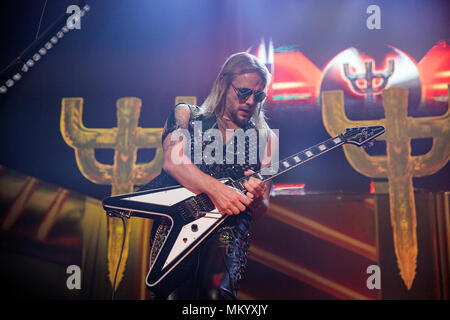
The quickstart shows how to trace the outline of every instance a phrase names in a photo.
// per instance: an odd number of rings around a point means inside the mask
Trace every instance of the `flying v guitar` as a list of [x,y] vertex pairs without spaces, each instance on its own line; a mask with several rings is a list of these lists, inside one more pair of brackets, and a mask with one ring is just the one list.
[[[153,289],[182,261],[198,246],[222,224],[228,216],[220,214],[212,202],[206,194],[196,194],[182,186],[178,185],[109,197],[103,200],[103,206],[108,216],[129,218],[132,216],[145,218],[166,217],[170,222],[170,226],[164,234],[162,243],[146,278],[146,284]],[[282,160],[278,164],[277,170],[269,175],[260,171],[253,174],[253,176],[264,181],[269,180],[333,149],[347,143],[359,146],[373,145],[373,139],[385,132],[385,128],[381,126],[361,127],[349,128],[343,133]],[[220,181],[245,192],[243,184],[250,176],[235,180],[228,178]]]

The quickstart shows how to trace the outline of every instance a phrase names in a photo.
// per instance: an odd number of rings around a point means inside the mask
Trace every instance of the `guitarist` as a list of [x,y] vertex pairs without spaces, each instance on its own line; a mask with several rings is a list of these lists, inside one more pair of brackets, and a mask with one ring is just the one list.
[[[223,65],[216,79],[209,95],[201,106],[181,104],[177,105],[166,121],[162,137],[164,154],[163,172],[140,190],[180,184],[199,193],[206,193],[222,214],[230,215],[221,226],[174,271],[175,275],[171,276],[171,283],[153,293],[155,299],[190,299],[215,300],[220,299],[231,300],[236,299],[239,283],[247,261],[249,230],[250,222],[268,209],[270,182],[264,182],[252,176],[243,184],[247,192],[242,192],[222,183],[217,179],[229,177],[235,179],[248,176],[271,163],[270,150],[278,150],[277,136],[271,131],[265,120],[263,106],[266,99],[267,86],[270,81],[270,72],[255,56],[243,52],[231,55]],[[250,161],[251,139],[247,139],[245,145],[245,163],[233,164],[226,163],[225,159],[211,163],[203,156],[201,162],[194,160],[196,144],[201,144],[201,150],[205,149],[209,141],[193,139],[199,123],[203,132],[209,129],[220,130],[223,147],[233,138],[226,131],[240,129],[244,131],[251,129],[259,133],[256,149],[265,148],[262,160],[258,151],[258,161]],[[168,222],[161,218],[159,226],[152,231],[152,242],[151,261],[156,256],[159,244],[158,239],[168,226]],[[182,130],[190,132],[191,157],[185,152],[188,141],[178,134]],[[233,157],[240,158],[235,143]],[[230,151],[224,147],[223,155]]]

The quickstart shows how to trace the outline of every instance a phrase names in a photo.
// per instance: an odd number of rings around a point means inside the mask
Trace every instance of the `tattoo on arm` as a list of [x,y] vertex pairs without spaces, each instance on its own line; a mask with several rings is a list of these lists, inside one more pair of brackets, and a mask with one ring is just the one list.
[[190,111],[187,109],[188,107],[184,105],[180,105],[175,108],[174,112],[171,113],[164,126],[163,133],[163,141],[168,134],[179,129],[188,129],[188,125],[190,116]]

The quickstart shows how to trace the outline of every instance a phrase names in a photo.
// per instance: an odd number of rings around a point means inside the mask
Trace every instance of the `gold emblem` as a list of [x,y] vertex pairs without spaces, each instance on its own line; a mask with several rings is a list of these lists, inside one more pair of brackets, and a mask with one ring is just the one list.
[[[403,88],[390,88],[382,92],[383,105],[385,113],[385,119],[364,121],[350,121],[345,114],[343,91],[326,91],[322,93],[322,113],[324,126],[331,136],[337,135],[347,127],[381,125],[386,128],[386,133],[378,139],[386,141],[387,156],[370,156],[363,149],[348,145],[343,146],[345,155],[348,161],[356,171],[364,175],[375,178],[387,178],[389,185],[390,211],[396,257],[401,277],[409,290],[414,282],[417,257],[416,216],[412,177],[424,177],[433,174],[446,165],[450,158],[450,104],[446,113],[442,116],[414,118],[407,115],[408,98],[408,90]],[[430,151],[423,155],[411,156],[411,140],[416,138],[433,138],[433,145]]]
[[[131,97],[117,99],[117,115],[118,123],[117,127],[105,129],[95,128],[86,128],[82,123],[83,98],[63,98],[62,103],[62,109],[60,126],[62,135],[67,144],[75,150],[76,161],[81,172],[87,179],[96,184],[111,185],[112,189],[111,195],[130,193],[134,191],[134,186],[146,184],[161,172],[163,160],[163,152],[161,142],[162,128],[145,128],[137,127],[142,103],[140,99]],[[108,264],[109,278],[112,285],[117,266],[124,232],[120,219],[108,218]],[[124,249],[116,283],[116,290],[122,278],[127,258],[132,224],[127,219],[127,231]],[[95,149],[114,149],[114,161],[112,165],[100,164],[95,158]],[[151,149],[156,149],[154,159],[147,163],[136,163],[137,150],[142,148]]]

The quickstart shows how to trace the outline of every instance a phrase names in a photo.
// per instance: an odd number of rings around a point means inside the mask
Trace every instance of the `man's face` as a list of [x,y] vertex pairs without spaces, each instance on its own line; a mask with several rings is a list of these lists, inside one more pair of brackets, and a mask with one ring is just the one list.
[[[227,93],[225,103],[224,117],[232,120],[234,124],[240,127],[244,126],[250,119],[254,113],[258,104],[255,100],[253,94],[245,100],[243,99],[239,99],[235,91],[232,86],[230,86]],[[256,91],[265,90],[265,86],[263,81],[257,73],[247,73],[236,76],[232,83],[235,88],[248,88]]]

